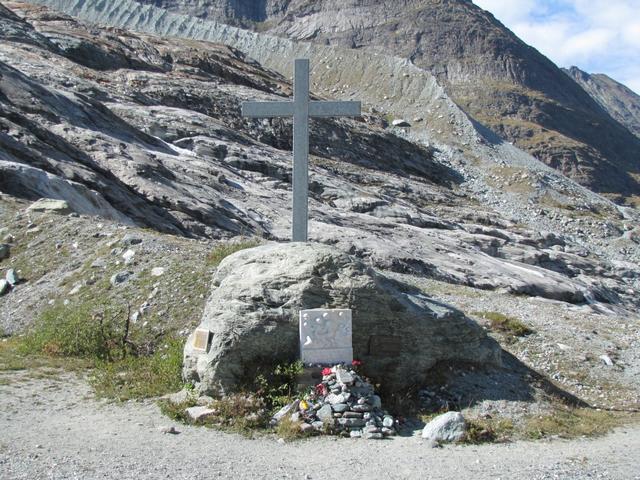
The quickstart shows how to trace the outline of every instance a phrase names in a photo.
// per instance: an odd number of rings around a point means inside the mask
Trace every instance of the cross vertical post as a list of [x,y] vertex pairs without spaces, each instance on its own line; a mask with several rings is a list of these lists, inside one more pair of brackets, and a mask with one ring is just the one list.
[[308,166],[309,144],[309,117],[361,116],[361,102],[309,101],[309,59],[296,59],[294,67],[294,95],[293,102],[287,101],[263,102],[242,102],[242,115],[249,118],[270,117],[293,117],[293,154],[294,158],[292,179],[293,189],[292,242],[308,242]]
[[306,242],[308,238],[308,165],[309,143],[309,59],[296,59],[294,71],[294,114],[293,137],[293,153],[294,157],[293,170],[293,205],[292,228],[292,242]]

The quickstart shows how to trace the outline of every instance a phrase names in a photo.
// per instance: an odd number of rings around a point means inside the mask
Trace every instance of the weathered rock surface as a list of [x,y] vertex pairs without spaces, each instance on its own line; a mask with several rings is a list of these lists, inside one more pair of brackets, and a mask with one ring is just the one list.
[[[72,210],[189,236],[216,238],[248,233],[282,241],[290,236],[291,172],[290,123],[279,120],[247,120],[239,117],[239,102],[250,99],[280,99],[291,94],[291,85],[284,77],[258,65],[233,48],[192,40],[171,39],[88,26],[39,6],[8,2],[22,17],[0,10],[0,191],[34,200],[41,197],[65,198]],[[175,23],[171,13],[164,17],[151,8],[146,18],[150,29],[183,24],[183,30],[230,41],[278,68],[290,63],[290,56],[308,53],[314,60],[313,80],[321,87],[341,79],[340,98],[357,94],[374,105],[375,91],[382,88],[398,92],[391,103],[404,110],[417,103],[430,110],[429,125],[444,132],[437,150],[384,131],[381,114],[367,114],[360,120],[312,122],[310,238],[350,253],[373,267],[485,289],[500,290],[570,302],[638,305],[639,299],[629,291],[640,290],[640,250],[632,227],[640,220],[635,209],[620,209],[507,144],[485,144],[467,117],[459,110],[430,74],[397,59],[358,50],[343,51],[263,36],[225,26],[215,29],[199,19]],[[103,13],[116,14],[124,3],[108,2]],[[135,26],[144,15],[132,8],[128,17]],[[464,142],[474,151],[468,158],[456,148]]]
[[43,198],[35,202],[30,206],[28,207],[27,211],[34,212],[50,212],[60,214],[67,214],[73,212],[70,208],[68,203],[64,200],[47,198]]
[[358,260],[331,247],[314,244],[269,244],[234,254],[223,261],[214,277],[215,288],[207,304],[200,327],[213,332],[210,349],[205,353],[195,352],[192,347],[193,338],[189,338],[185,347],[183,375],[186,381],[194,381],[202,393],[218,394],[233,391],[241,381],[253,376],[258,365],[297,358],[298,352],[298,319],[296,313],[303,308],[353,308],[353,354],[364,362],[366,372],[379,377],[388,388],[403,388],[423,380],[427,370],[440,361],[465,361],[496,365],[500,363],[500,350],[496,343],[488,338],[480,327],[459,311],[431,300],[417,291],[373,271]]
[[466,431],[466,423],[462,414],[458,412],[448,412],[435,418],[426,425],[422,432],[422,438],[435,442],[456,442],[463,439]]
[[228,30],[227,26],[210,25],[212,20],[278,35],[299,41],[379,53],[405,58],[418,67],[432,72],[467,113],[543,161],[593,189],[613,194],[636,194],[639,190],[637,161],[640,141],[609,115],[581,88],[564,75],[551,61],[523,42],[491,15],[467,0],[436,2],[425,0],[406,0],[402,2],[349,0],[267,0],[260,2],[229,0],[167,0],[160,2],[149,0],[121,0],[97,9],[79,0],[37,0],[42,3],[113,24],[130,28],[155,29],[164,33],[209,38],[212,29]]

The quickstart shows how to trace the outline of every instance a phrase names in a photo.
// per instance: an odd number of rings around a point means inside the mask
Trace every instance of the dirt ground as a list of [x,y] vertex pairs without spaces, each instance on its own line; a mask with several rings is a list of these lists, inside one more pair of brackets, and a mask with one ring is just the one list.
[[93,398],[89,386],[76,375],[33,370],[0,373],[0,479],[154,479],[165,478],[194,480],[203,478],[268,479],[280,478],[318,479],[336,476],[349,479],[404,478],[446,479],[450,478],[499,479],[640,479],[640,465],[636,457],[640,448],[640,427],[636,425],[620,429],[605,437],[587,440],[527,442],[478,446],[449,446],[433,449],[420,439],[419,434],[382,441],[342,439],[327,437],[284,443],[272,435],[250,439],[201,427],[175,425],[180,434],[162,434],[162,428],[173,425],[170,420],[162,416],[154,402],[104,403]]

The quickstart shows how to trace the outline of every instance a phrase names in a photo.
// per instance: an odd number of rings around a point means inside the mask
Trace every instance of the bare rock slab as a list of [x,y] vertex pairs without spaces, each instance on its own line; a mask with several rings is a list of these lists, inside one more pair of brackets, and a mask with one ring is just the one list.
[[29,206],[27,210],[31,212],[47,212],[59,214],[68,214],[72,212],[72,210],[69,205],[67,201],[63,200],[47,198],[42,198]]
[[352,311],[352,336],[354,357],[364,361],[364,374],[378,378],[391,388],[402,388],[424,381],[427,371],[440,361],[463,361],[499,365],[501,356],[499,345],[487,336],[479,325],[454,308],[432,300],[421,291],[377,273],[356,258],[325,245],[307,243],[266,244],[235,253],[221,263],[213,279],[213,291],[207,303],[199,329],[208,329],[212,333],[210,347],[206,352],[194,348],[194,332],[187,341],[184,352],[183,377],[198,386],[200,393],[216,395],[236,390],[243,380],[253,377],[258,367],[297,359],[299,354],[299,312],[308,309],[349,307]]

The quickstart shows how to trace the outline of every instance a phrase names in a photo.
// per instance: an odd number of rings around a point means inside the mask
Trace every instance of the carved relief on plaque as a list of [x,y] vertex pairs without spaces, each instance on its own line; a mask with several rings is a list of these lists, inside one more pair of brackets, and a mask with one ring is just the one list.
[[352,339],[352,323],[351,310],[347,309],[314,309],[300,311],[300,340],[301,358],[304,363],[316,363],[320,364],[331,363],[351,362],[353,358]]

